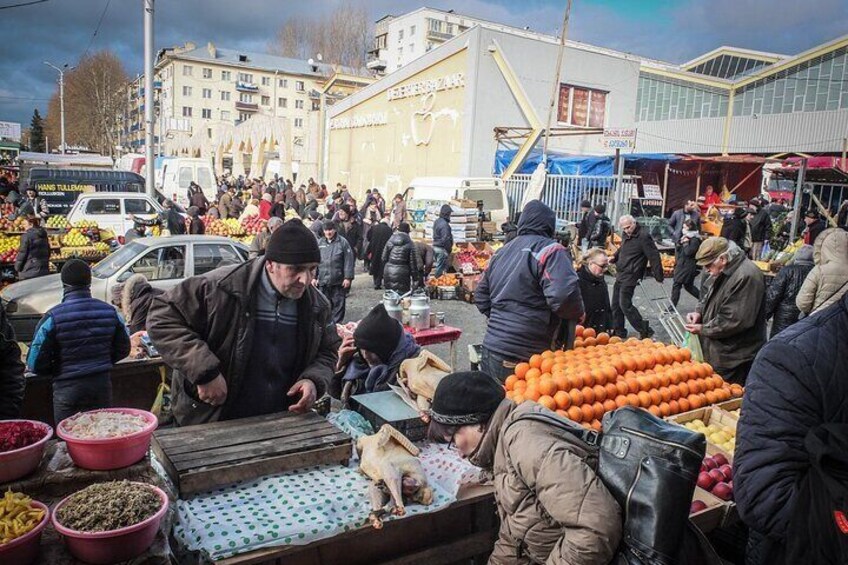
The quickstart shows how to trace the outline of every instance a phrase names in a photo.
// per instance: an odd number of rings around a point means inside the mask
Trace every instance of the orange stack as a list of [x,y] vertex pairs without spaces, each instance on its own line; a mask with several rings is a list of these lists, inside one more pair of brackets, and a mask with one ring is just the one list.
[[518,364],[513,375],[508,376],[505,382],[506,396],[518,403],[528,400],[535,401],[560,414],[593,429],[600,430],[602,414],[627,405],[646,409],[656,416],[665,417],[742,396],[743,387],[726,383],[707,363],[693,362],[688,349],[644,339],[631,338],[625,341],[605,333],[595,334],[594,329],[578,326],[574,349],[567,351],[548,351],[532,356],[528,362]]

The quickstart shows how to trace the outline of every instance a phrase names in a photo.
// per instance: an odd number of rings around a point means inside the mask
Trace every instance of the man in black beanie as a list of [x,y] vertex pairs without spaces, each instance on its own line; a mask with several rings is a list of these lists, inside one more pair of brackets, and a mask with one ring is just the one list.
[[56,423],[81,411],[110,407],[111,403],[111,368],[130,353],[130,338],[123,320],[113,306],[90,296],[91,272],[88,264],[78,259],[71,259],[62,267],[61,278],[64,289],[62,302],[48,311],[37,326],[27,359],[28,370],[34,374],[52,376],[54,419]]
[[345,401],[350,395],[390,390],[388,385],[396,385],[398,372],[401,363],[406,360],[418,356],[421,350],[410,333],[405,331],[398,321],[389,316],[383,304],[378,304],[358,324],[353,334],[345,337],[339,351],[339,372],[343,374],[342,379],[345,385],[343,397]]
[[611,561],[620,541],[622,525],[621,509],[596,473],[598,457],[597,434],[559,416],[536,402],[526,401],[519,405],[506,398],[503,387],[490,375],[476,371],[449,374],[438,383],[429,415],[430,421],[428,435],[431,440],[451,444],[471,463],[493,474],[494,493],[501,525],[500,534],[490,558],[490,563],[554,563],[605,564]]
[[264,255],[237,266],[224,267],[184,281],[153,301],[148,317],[149,336],[167,364],[174,369],[172,410],[179,426],[254,416],[287,410],[297,412],[307,411],[332,383],[340,341],[331,318],[330,302],[312,286],[321,257],[315,237],[301,221],[290,220],[276,229],[271,236]]

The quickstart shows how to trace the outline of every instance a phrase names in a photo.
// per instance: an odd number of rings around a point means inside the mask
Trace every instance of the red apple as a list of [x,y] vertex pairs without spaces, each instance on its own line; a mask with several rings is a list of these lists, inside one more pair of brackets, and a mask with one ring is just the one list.
[[694,514],[701,511],[705,510],[707,507],[706,503],[700,500],[694,500],[690,506],[690,515]]
[[723,482],[727,479],[726,478],[722,472],[718,469],[711,469],[709,472],[709,476],[713,478],[716,483]]
[[712,494],[725,501],[733,499],[733,492],[732,487],[728,484],[724,482],[720,482],[714,486],[712,490]]
[[700,467],[699,472],[708,472],[709,470],[709,469],[703,462]]
[[710,491],[717,481],[713,478],[711,474],[706,472],[702,472],[698,474],[697,485],[701,488],[705,490]]
[[711,457],[718,463],[719,467],[720,466],[728,464],[729,462],[725,456],[725,455],[721,453],[718,453]]
[[719,469],[724,475],[727,481],[731,481],[733,477],[732,467],[728,464],[723,464]]
[[706,457],[703,462],[703,463],[709,470],[716,469],[721,465],[713,458],[715,457]]

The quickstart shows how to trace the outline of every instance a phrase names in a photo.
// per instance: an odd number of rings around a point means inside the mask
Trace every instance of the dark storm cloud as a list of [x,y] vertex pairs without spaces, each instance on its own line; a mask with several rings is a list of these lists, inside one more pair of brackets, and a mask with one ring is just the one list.
[[[656,0],[636,0],[576,0],[569,38],[673,62],[683,62],[723,44],[793,54],[848,32],[848,3],[844,0],[695,0],[680,1]],[[46,59],[58,65],[76,63],[87,47],[107,0],[50,0],[43,4],[0,11],[3,33],[0,54],[0,119],[28,123],[34,106],[46,112],[47,100],[56,88],[56,72],[41,63]],[[193,41],[201,46],[210,40],[219,45],[253,51],[264,51],[282,22],[291,15],[309,16],[328,12],[342,0],[156,0],[156,45],[158,49]],[[442,9],[454,9],[463,14],[553,34],[559,27],[566,0],[361,0],[374,20],[388,13],[401,14],[425,5]],[[112,0],[91,51],[108,48],[117,53],[131,76],[142,71],[142,0]],[[0,0],[0,6],[15,2]]]

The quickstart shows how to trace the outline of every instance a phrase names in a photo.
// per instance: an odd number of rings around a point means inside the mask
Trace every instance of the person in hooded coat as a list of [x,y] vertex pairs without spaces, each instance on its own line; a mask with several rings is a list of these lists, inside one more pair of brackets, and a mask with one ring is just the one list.
[[384,265],[383,274],[383,284],[387,290],[393,290],[402,295],[407,293],[420,282],[420,274],[421,262],[414,244],[409,235],[410,227],[408,223],[402,222],[395,233],[391,236],[384,248],[382,255],[382,261]]
[[153,298],[165,292],[161,289],[152,287],[145,276],[141,274],[134,274],[122,285],[120,308],[130,334],[146,330],[147,315]]
[[449,264],[449,260],[453,247],[453,237],[450,222],[452,211],[450,205],[446,204],[440,208],[439,217],[434,221],[433,228],[433,245],[435,256],[435,276],[439,277],[446,271]]
[[771,339],[783,330],[796,322],[800,316],[800,311],[796,304],[796,298],[808,274],[813,268],[813,247],[809,245],[804,245],[796,252],[792,264],[782,267],[773,281],[766,289],[765,310],[766,320],[773,318],[770,336]]
[[373,277],[374,289],[378,290],[382,288],[383,282],[384,268],[383,253],[387,243],[392,236],[392,230],[389,224],[388,218],[384,218],[369,231],[368,238],[367,252],[370,261],[369,268],[369,274]]
[[26,230],[21,238],[17,256],[15,262],[15,267],[19,280],[31,279],[49,274],[49,257],[50,253],[48,236],[46,230],[40,225],[41,217],[34,215],[28,215],[25,220]]
[[488,267],[483,273],[475,294],[475,305],[489,320],[483,343],[481,369],[502,382],[514,369],[516,363],[529,359],[532,354],[553,348],[557,340],[557,333],[563,320],[576,321],[583,315],[584,309],[578,278],[573,267],[572,258],[567,249],[554,239],[556,217],[554,211],[537,199],[526,204],[519,221],[518,236],[493,256]]
[[686,219],[684,222],[676,244],[676,260],[673,275],[673,284],[671,298],[673,305],[677,306],[680,296],[681,289],[685,288],[688,293],[697,299],[700,299],[700,292],[695,283],[699,270],[695,258],[701,243],[701,237],[693,220]]
[[803,314],[811,314],[827,307],[836,302],[848,292],[848,232],[837,228],[831,228],[821,232],[813,245],[813,253],[815,266],[807,276],[796,298],[796,305]]

